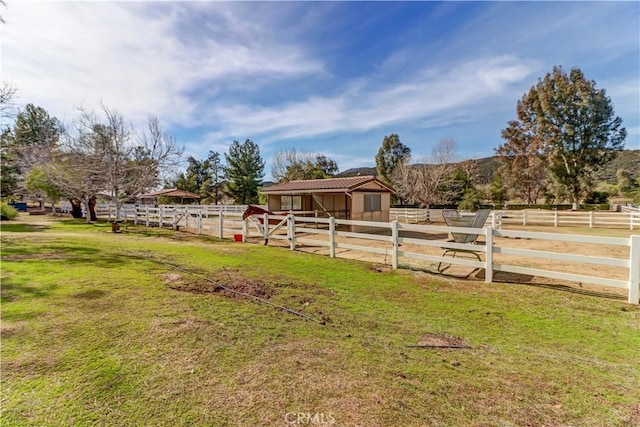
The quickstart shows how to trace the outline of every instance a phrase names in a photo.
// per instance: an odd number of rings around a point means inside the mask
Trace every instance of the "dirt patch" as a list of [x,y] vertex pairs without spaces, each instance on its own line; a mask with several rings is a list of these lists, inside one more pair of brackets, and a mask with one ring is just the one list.
[[27,329],[28,323],[24,321],[9,324],[7,322],[3,322],[0,326],[0,338],[8,338],[16,336],[22,333]]
[[238,271],[225,270],[208,278],[210,280],[196,279],[191,279],[180,274],[174,273],[167,273],[159,275],[171,289],[196,294],[218,293],[229,297],[240,298],[257,297],[267,299],[271,297],[273,293],[272,289],[267,285],[261,281],[247,278],[241,275]]
[[420,339],[413,347],[438,348],[470,348],[468,342],[464,339],[459,337],[455,337],[448,334],[426,333]]

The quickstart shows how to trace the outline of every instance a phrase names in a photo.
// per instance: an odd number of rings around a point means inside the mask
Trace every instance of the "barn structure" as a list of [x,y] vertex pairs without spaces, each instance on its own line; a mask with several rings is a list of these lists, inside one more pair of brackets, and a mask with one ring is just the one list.
[[395,190],[373,176],[357,176],[355,177],[335,178],[291,181],[278,184],[265,188],[261,192],[267,196],[267,203],[269,211],[291,211],[296,215],[304,215],[322,217],[333,217],[337,219],[344,219],[389,222],[389,216],[391,195]]

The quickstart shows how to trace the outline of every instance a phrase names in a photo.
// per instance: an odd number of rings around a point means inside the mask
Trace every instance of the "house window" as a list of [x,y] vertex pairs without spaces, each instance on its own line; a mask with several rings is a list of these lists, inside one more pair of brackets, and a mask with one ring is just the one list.
[[381,194],[364,194],[364,212],[374,212],[381,211]]
[[281,196],[281,210],[302,210],[302,196]]

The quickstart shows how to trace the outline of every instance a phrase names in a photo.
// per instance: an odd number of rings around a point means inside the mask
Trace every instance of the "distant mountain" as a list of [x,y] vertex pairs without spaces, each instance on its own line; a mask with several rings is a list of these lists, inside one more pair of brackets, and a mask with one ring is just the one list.
[[377,176],[377,172],[376,167],[363,167],[359,168],[352,168],[342,172],[336,174],[336,177],[344,177],[365,176],[371,176],[369,175]]
[[597,181],[605,181],[614,184],[617,182],[616,177],[616,171],[620,169],[626,169],[633,177],[638,178],[640,177],[640,150],[624,150],[612,161],[605,166],[597,175]]
[[[603,181],[614,184],[616,183],[616,171],[619,169],[625,169],[630,172],[633,177],[640,177],[640,150],[624,150],[612,161],[606,165],[599,172],[596,177],[596,181]],[[493,156],[477,159],[478,175],[476,183],[481,184],[485,184],[491,182],[495,170],[501,165],[498,156]],[[376,176],[377,172],[375,167],[361,167],[359,168],[352,168],[339,173],[335,177],[347,177],[373,175]]]

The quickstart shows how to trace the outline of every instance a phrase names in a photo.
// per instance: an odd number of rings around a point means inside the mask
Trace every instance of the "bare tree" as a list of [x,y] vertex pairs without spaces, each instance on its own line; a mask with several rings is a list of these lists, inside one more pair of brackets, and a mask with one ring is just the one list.
[[12,113],[15,107],[15,106],[13,101],[17,92],[17,90],[12,84],[5,80],[0,83],[0,119],[4,125],[4,120],[14,115]]
[[51,162],[45,165],[43,169],[52,185],[59,189],[59,193],[70,201],[73,208],[72,215],[77,218],[81,216],[80,205],[84,206],[88,223],[96,219],[94,209],[96,197],[101,190],[106,186],[107,182],[101,157],[92,130],[86,126],[92,122],[84,112],[65,132],[59,149],[52,156]]
[[397,165],[392,175],[392,184],[402,199],[409,202],[429,206],[435,204],[445,204],[450,201],[451,193],[442,190],[457,167],[454,154],[456,145],[455,139],[442,139],[432,150],[431,156],[424,159],[418,164],[410,164],[410,157]]
[[[146,130],[136,139],[132,126],[126,123],[121,114],[102,105],[102,119],[90,111],[82,109],[72,128],[65,135],[64,142],[48,170],[52,181],[68,198],[82,201],[87,213],[92,213],[92,207],[99,196],[116,204],[116,221],[119,217],[122,205],[135,199],[138,194],[158,185],[161,171],[166,170],[178,164],[180,152],[174,139],[163,131],[156,117],[149,117]],[[86,215],[89,222],[95,215]]]
[[178,164],[181,152],[174,138],[162,130],[158,118],[154,116],[149,117],[146,130],[138,138],[134,138],[132,126],[126,123],[121,114],[102,105],[102,110],[104,117],[104,122],[96,121],[94,115],[84,112],[83,117],[87,120],[85,127],[92,130],[96,153],[102,160],[106,182],[103,191],[102,196],[116,205],[116,221],[120,216],[120,210],[123,204],[134,200],[141,193],[159,184],[161,170],[165,171]]
[[279,182],[308,179],[321,179],[333,176],[339,171],[338,166],[335,161],[319,153],[310,153],[302,151],[298,151],[294,148],[289,148],[277,153],[272,160],[272,177]]

